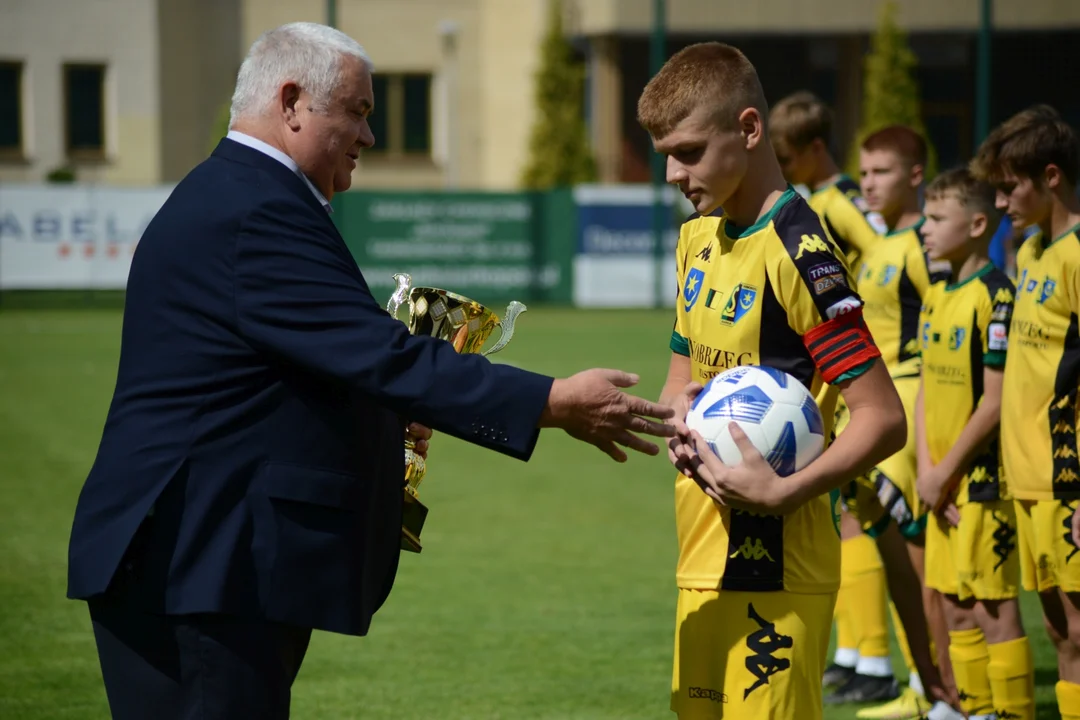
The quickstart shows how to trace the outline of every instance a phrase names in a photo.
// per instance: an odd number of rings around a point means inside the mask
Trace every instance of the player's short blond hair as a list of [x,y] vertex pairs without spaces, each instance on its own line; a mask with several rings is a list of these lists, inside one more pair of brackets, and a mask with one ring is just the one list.
[[1071,185],[1076,185],[1080,168],[1080,153],[1076,133],[1070,125],[1062,119],[1055,109],[1047,105],[1036,105],[1015,115],[994,129],[984,141],[970,164],[970,169],[975,176],[990,183],[1000,183],[1006,174],[1026,176],[1039,183],[1047,166],[1052,164],[1058,167]]
[[959,167],[941,173],[926,187],[925,196],[926,201],[943,199],[947,196],[952,196],[963,206],[973,212],[984,214],[987,218],[989,227],[995,230],[1002,214],[996,207],[995,202],[996,191],[992,185],[975,177],[967,167]]
[[820,139],[827,146],[831,140],[833,121],[833,114],[830,108],[814,94],[808,91],[799,91],[780,100],[771,110],[769,116],[769,132],[773,140],[782,142],[791,149],[800,150],[808,146],[815,140]]
[[925,168],[928,158],[928,149],[926,141],[922,134],[905,125],[893,125],[875,131],[865,138],[861,144],[861,149],[868,152],[886,150],[896,153],[908,167],[920,166]]
[[763,90],[756,69],[739,49],[716,41],[689,45],[671,57],[646,86],[638,102],[637,114],[639,123],[655,139],[663,139],[680,123],[701,107],[709,108],[712,121],[717,128],[728,130],[737,128],[739,114],[747,108],[755,108],[765,119],[768,109]]

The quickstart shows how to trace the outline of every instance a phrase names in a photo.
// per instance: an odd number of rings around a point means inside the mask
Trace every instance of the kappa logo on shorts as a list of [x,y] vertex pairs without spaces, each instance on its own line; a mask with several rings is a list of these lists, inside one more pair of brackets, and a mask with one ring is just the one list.
[[992,535],[993,543],[992,550],[999,559],[992,570],[996,572],[1007,560],[1009,556],[1015,549],[1016,529],[1009,524],[1008,517],[995,512],[991,515],[998,525]]
[[789,649],[793,647],[793,638],[776,632],[774,623],[766,621],[756,611],[752,603],[748,603],[748,617],[758,623],[759,629],[750,634],[746,640],[747,647],[751,654],[745,660],[746,669],[757,679],[752,685],[744,690],[744,700],[754,691],[760,687],[768,684],[771,677],[777,673],[789,669],[791,663],[789,659],[775,657],[774,653],[782,649]]
[[688,697],[691,699],[704,699],[723,704],[727,703],[728,699],[725,693],[708,688],[690,687],[688,690]]
[[1065,530],[1063,537],[1067,545],[1072,549],[1066,560],[1067,564],[1080,550],[1077,546],[1072,537],[1072,519],[1075,512],[1076,506],[1062,499],[1061,503],[1068,511],[1062,523]]

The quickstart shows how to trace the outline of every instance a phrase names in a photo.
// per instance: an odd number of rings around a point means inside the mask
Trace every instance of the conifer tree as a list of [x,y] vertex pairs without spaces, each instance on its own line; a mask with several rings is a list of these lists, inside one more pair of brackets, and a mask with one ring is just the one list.
[[536,114],[530,137],[529,158],[521,179],[522,185],[529,189],[544,189],[593,181],[596,176],[596,168],[587,133],[583,109],[584,66],[575,60],[572,47],[563,34],[563,0],[549,0],[549,15],[547,31],[541,45],[541,64],[535,76],[535,100]]
[[848,170],[854,177],[858,176],[859,149],[864,139],[874,132],[890,125],[905,125],[917,131],[927,140],[928,160],[925,175],[928,181],[936,172],[936,152],[929,140],[922,117],[919,87],[914,75],[917,59],[907,43],[907,34],[896,22],[897,6],[895,0],[885,0],[882,4],[877,28],[871,39],[871,50],[864,59],[864,84],[861,123],[847,160]]

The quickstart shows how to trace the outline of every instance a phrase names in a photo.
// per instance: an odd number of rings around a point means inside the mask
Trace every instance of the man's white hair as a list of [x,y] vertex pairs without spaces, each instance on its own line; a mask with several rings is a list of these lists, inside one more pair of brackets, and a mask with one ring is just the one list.
[[361,45],[341,31],[319,23],[297,22],[278,27],[264,33],[252,44],[240,68],[230,108],[230,128],[240,119],[260,116],[277,101],[280,88],[286,82],[293,82],[312,95],[315,110],[325,110],[340,80],[342,60],[346,56],[356,57],[371,70],[373,65]]

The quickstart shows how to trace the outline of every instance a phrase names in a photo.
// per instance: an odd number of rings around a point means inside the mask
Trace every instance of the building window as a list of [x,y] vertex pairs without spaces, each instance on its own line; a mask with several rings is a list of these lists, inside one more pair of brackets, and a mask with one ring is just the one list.
[[0,62],[0,159],[22,159],[24,154],[22,121],[23,113],[22,100],[23,64],[14,62]]
[[375,100],[375,111],[370,118],[370,126],[375,138],[375,145],[368,151],[391,155],[429,156],[431,151],[431,96],[432,76],[428,74],[377,74],[372,77]]
[[67,155],[73,159],[96,160],[104,159],[106,148],[105,65],[78,65],[72,64],[64,66],[64,85]]

